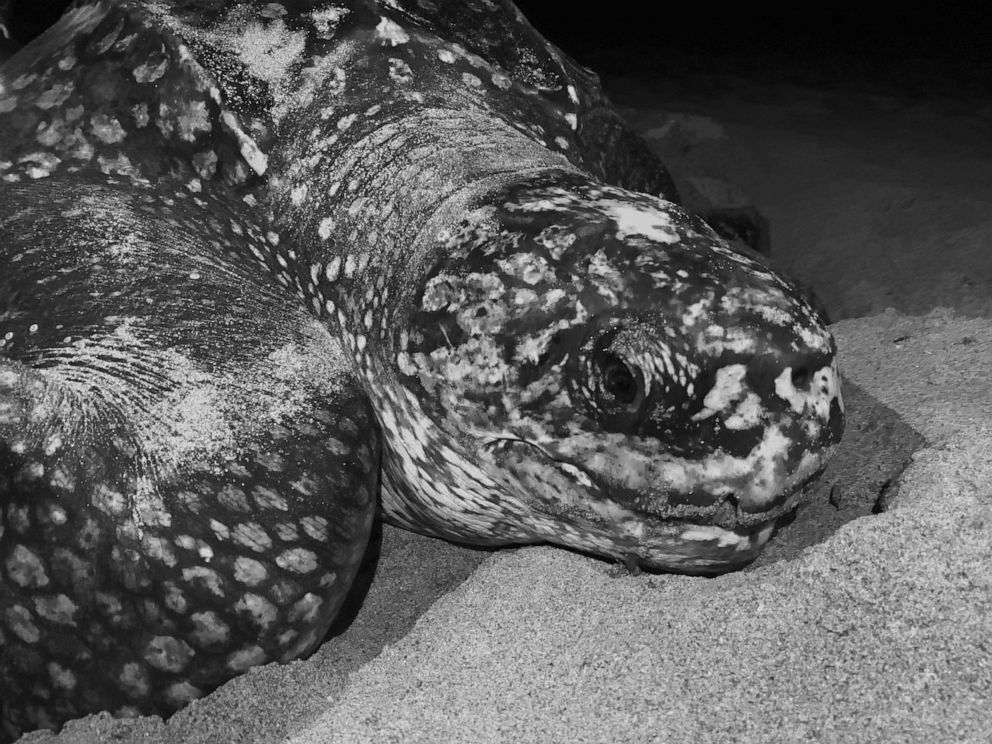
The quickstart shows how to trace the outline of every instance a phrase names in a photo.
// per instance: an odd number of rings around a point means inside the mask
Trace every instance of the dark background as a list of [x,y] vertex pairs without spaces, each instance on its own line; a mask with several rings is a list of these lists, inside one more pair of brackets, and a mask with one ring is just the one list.
[[[992,4],[989,0],[888,3],[876,0],[824,2],[820,0],[681,0],[520,0],[518,4],[539,30],[581,62],[605,76],[657,80],[700,75],[719,77],[728,73],[769,82],[792,81],[806,85],[853,86],[913,97],[960,96],[992,98]],[[56,20],[69,0],[0,0],[0,11],[22,44]]]
[[896,94],[922,97],[959,94],[992,96],[992,3],[988,1],[890,4],[866,0],[860,3],[799,0],[792,3],[732,0],[686,0],[682,2],[619,0],[524,0],[518,3],[537,28],[584,64],[605,75],[658,79],[663,76],[732,73],[768,81],[787,80],[811,84],[881,88]]

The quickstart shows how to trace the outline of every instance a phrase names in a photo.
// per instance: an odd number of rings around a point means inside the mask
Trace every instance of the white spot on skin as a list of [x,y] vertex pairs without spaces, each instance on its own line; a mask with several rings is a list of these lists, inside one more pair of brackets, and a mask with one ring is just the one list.
[[250,593],[246,593],[235,605],[235,610],[248,614],[256,626],[262,630],[266,630],[273,626],[278,617],[278,613],[274,605],[262,596]]
[[328,240],[331,236],[334,223],[333,219],[330,217],[325,217],[320,222],[318,226],[318,234],[322,240]]
[[189,142],[195,141],[197,131],[210,132],[212,128],[206,103],[202,101],[190,101],[182,103],[177,114],[178,132],[182,139]]
[[[57,83],[39,95],[35,101],[35,105],[39,108],[47,110],[60,106],[67,100],[74,90],[74,84],[70,81],[63,83]],[[0,106],[0,112],[4,109]]]
[[189,617],[195,625],[191,635],[198,645],[207,647],[227,642],[230,636],[230,628],[212,611],[195,612]]
[[705,542],[716,541],[718,547],[723,548],[735,546],[737,550],[745,550],[751,547],[751,540],[749,536],[736,533],[716,526],[695,525],[680,535],[681,540],[696,542]]
[[11,88],[15,90],[21,90],[34,82],[38,76],[33,73],[25,73],[14,79],[11,83]]
[[332,75],[325,85],[327,92],[331,94],[340,93],[344,91],[347,79],[345,70],[339,66],[333,69]]
[[284,498],[277,492],[263,486],[256,486],[252,493],[257,506],[262,509],[275,509],[283,511],[288,510],[288,504]]
[[735,412],[723,421],[727,429],[736,430],[746,430],[760,425],[764,409],[760,398],[755,392],[749,392],[745,399],[738,404]]
[[594,485],[585,472],[579,468],[569,463],[558,463],[557,467],[574,479],[577,483],[585,487],[590,488]]
[[240,126],[236,117],[229,111],[224,111],[221,115],[221,122],[235,137],[239,143],[239,150],[242,157],[251,169],[259,175],[264,175],[267,169],[267,157],[258,147],[253,138],[247,135]]
[[276,563],[280,568],[297,573],[303,574],[310,573],[318,567],[318,562],[316,554],[309,550],[302,548],[293,548],[285,551],[276,557]]
[[176,707],[181,707],[202,696],[202,690],[194,686],[188,682],[175,682],[164,690],[164,698],[171,704]]
[[256,586],[265,581],[268,577],[268,572],[264,564],[256,560],[243,556],[236,559],[234,566],[234,574],[235,580],[248,586]]
[[167,58],[163,58],[158,64],[154,64],[147,62],[135,68],[132,73],[136,81],[140,83],[144,83],[153,82],[159,79],[164,75],[169,63]]
[[68,669],[55,662],[50,662],[47,666],[48,673],[54,687],[66,690],[74,690],[77,684],[77,679],[74,673]]
[[43,562],[36,554],[24,546],[17,543],[6,560],[7,575],[11,581],[19,586],[27,588],[36,588],[48,585],[49,581]]
[[626,203],[618,200],[602,199],[594,203],[606,214],[617,223],[617,236],[621,239],[631,236],[641,236],[660,243],[674,244],[680,239],[668,213],[660,209],[650,209],[638,203]]
[[62,121],[57,119],[46,127],[43,124],[38,126],[38,134],[35,135],[35,139],[38,140],[38,144],[44,147],[53,147],[65,137],[67,133],[64,125]]
[[194,652],[184,641],[170,636],[154,636],[145,647],[144,659],[150,666],[161,671],[176,673],[182,671],[188,664]]
[[118,153],[116,157],[112,159],[101,156],[97,156],[97,163],[102,173],[109,174],[118,174],[133,177],[137,176],[137,170],[127,156],[122,153]]
[[227,658],[227,667],[233,671],[239,673],[264,663],[267,659],[263,650],[257,646],[252,646],[233,653]]
[[33,179],[48,177],[62,161],[57,157],[49,153],[42,152],[28,154],[22,157],[18,162],[23,164],[28,163],[37,164],[31,166],[26,170],[26,174]]
[[377,39],[384,43],[394,47],[409,41],[410,37],[403,28],[388,18],[382,17],[375,30]]
[[307,593],[293,605],[289,614],[289,618],[291,622],[298,623],[302,622],[305,625],[312,624],[316,619],[320,610],[324,603],[323,599],[312,593]]
[[182,574],[183,581],[189,583],[195,582],[219,598],[225,598],[225,593],[219,575],[211,569],[200,566],[195,566],[191,568],[183,569]]
[[15,605],[7,610],[5,615],[6,625],[10,631],[24,642],[30,644],[38,643],[37,642],[41,636],[40,630],[34,622],[31,613],[24,607],[19,605]]
[[438,59],[443,62],[447,64],[453,64],[456,60],[455,55],[450,51],[446,49],[439,49],[437,53]]
[[[306,534],[312,538],[325,543],[328,539],[328,522],[325,518],[318,516],[301,518],[301,524]],[[331,574],[332,578],[335,575]]]
[[724,413],[723,426],[736,431],[753,428],[761,424],[762,415],[765,411],[759,396],[748,388],[746,381],[747,367],[742,364],[732,364],[717,370],[715,384],[703,400],[703,409],[692,417],[692,421],[701,421],[719,413]]
[[733,364],[721,368],[716,372],[714,386],[707,394],[703,402],[703,408],[692,417],[692,421],[701,421],[727,409],[745,395],[745,380],[747,372],[746,366],[742,364]]
[[526,284],[533,285],[550,277],[550,267],[545,259],[537,254],[526,252],[512,253],[507,259],[499,259],[495,261],[502,271],[516,276],[523,280]]
[[329,8],[312,11],[310,16],[319,37],[325,39],[329,39],[333,37],[341,20],[351,11],[347,8],[329,7]]
[[281,3],[267,3],[260,11],[259,15],[264,18],[271,19],[277,19],[285,16],[288,11]]
[[403,60],[396,58],[389,58],[389,75],[392,80],[399,84],[405,84],[410,82],[413,78],[413,72],[407,63]]
[[65,594],[60,594],[53,596],[35,598],[35,609],[39,616],[55,624],[70,626],[76,626],[74,617],[77,607]]
[[231,537],[234,541],[243,546],[258,552],[265,552],[272,548],[272,541],[260,524],[247,522],[237,525],[232,531]]
[[135,123],[138,128],[143,128],[149,123],[149,115],[147,103],[143,102],[132,107],[132,114],[135,120]]
[[149,688],[147,674],[140,664],[130,662],[124,665],[120,674],[118,680],[123,690],[137,697],[147,695]]

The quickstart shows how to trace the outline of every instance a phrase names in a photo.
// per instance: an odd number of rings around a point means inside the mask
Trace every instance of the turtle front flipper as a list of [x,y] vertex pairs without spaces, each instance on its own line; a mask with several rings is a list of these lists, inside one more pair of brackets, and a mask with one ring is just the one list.
[[184,220],[149,193],[63,180],[0,188],[11,215],[0,221],[0,261],[6,269],[0,298],[0,690],[0,706],[8,733],[58,725],[68,718],[99,710],[166,714],[258,663],[296,658],[314,648],[327,630],[363,555],[374,511],[378,449],[370,410],[347,374],[335,366],[338,345],[290,296],[226,252],[237,235],[209,227],[216,222],[250,231],[214,199],[183,205]]
[[167,714],[253,665],[303,656],[321,640],[350,584],[364,551],[375,508],[379,447],[371,410],[346,366],[338,343],[294,293],[289,275],[270,276],[291,249],[258,216],[249,189],[264,167],[264,157],[219,104],[217,92],[176,41],[146,22],[130,6],[100,2],[76,5],[61,22],[0,69],[0,377],[0,738],[98,710]]

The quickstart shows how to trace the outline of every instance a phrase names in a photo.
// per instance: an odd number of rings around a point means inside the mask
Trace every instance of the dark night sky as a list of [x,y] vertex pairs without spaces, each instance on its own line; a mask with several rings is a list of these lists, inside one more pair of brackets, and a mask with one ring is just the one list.
[[533,23],[545,34],[585,64],[605,74],[652,77],[690,73],[719,74],[727,70],[771,80],[789,77],[840,85],[847,81],[861,82],[909,95],[976,93],[992,97],[992,16],[985,1],[897,5],[863,0],[773,2],[758,0],[688,0],[679,4],[662,0],[523,0],[519,3]]
[[[805,82],[831,84],[862,83],[895,93],[925,97],[961,94],[992,99],[992,3],[987,0],[950,0],[894,3],[871,0],[681,0],[517,0],[530,19],[545,34],[580,61],[604,74],[653,79],[671,75],[736,73],[770,81],[787,77]],[[36,33],[55,20],[69,0],[14,0],[13,9],[19,29]]]

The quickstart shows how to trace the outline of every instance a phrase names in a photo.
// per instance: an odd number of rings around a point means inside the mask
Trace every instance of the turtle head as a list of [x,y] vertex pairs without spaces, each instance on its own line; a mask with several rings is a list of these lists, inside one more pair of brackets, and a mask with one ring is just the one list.
[[560,177],[553,181],[534,180],[508,188],[446,237],[443,258],[418,288],[409,330],[397,343],[397,366],[403,386],[423,401],[424,411],[459,451],[462,473],[465,498],[459,509],[496,498],[520,530],[513,540],[553,542],[666,570],[714,574],[752,561],[782,518],[794,509],[807,482],[820,472],[843,433],[843,410],[833,339],[823,320],[796,286],[773,271],[760,257],[732,249],[703,222],[661,199],[581,180]]

